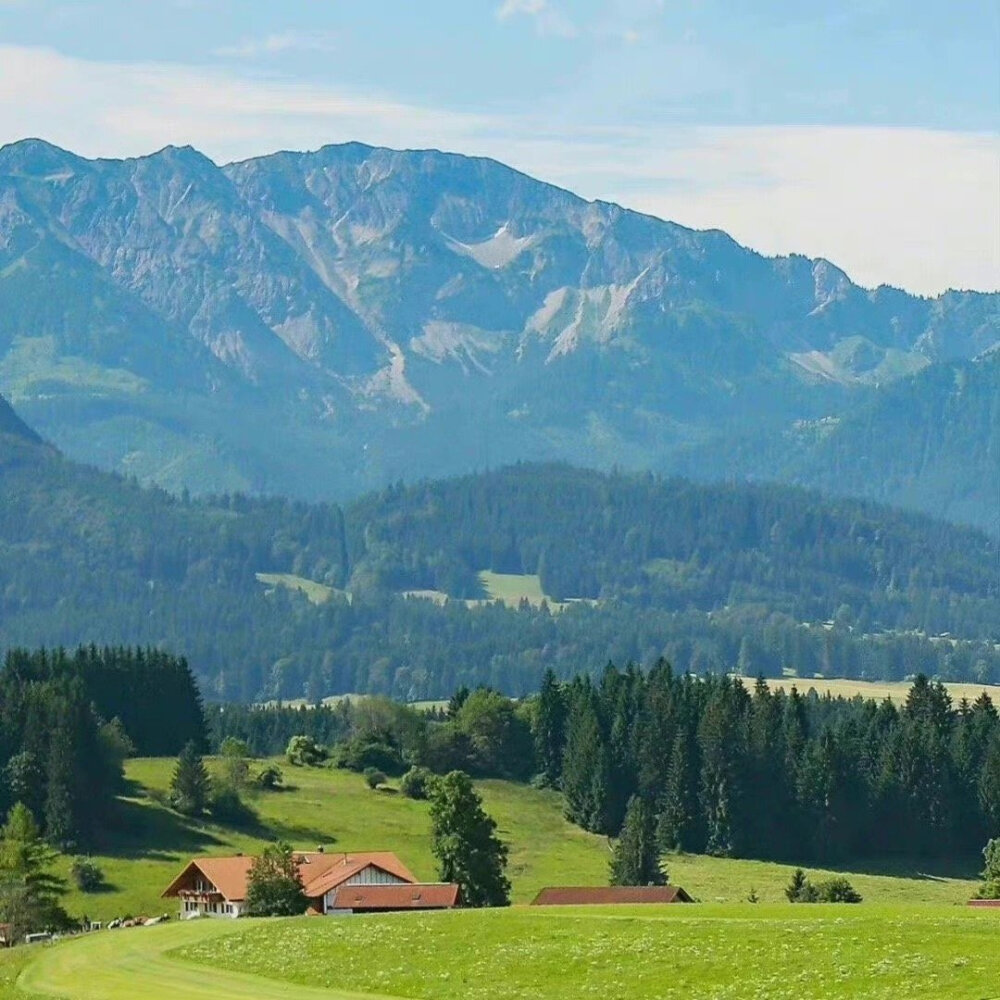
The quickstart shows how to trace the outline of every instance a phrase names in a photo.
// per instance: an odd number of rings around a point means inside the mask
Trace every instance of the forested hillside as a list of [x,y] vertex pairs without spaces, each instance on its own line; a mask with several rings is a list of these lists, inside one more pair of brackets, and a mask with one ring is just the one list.
[[[521,466],[463,479],[390,488],[345,507],[232,496],[203,500],[178,497],[70,463],[8,419],[12,432],[0,435],[0,646],[140,644],[187,655],[207,697],[237,700],[373,691],[409,698],[438,697],[460,686],[486,683],[513,694],[535,690],[546,666],[562,677],[599,669],[610,659],[648,664],[665,655],[679,669],[901,678],[916,673],[982,681],[1000,678],[997,543],[981,533],[857,501],[828,501],[800,490],[767,486],[701,486],[649,476],[605,475],[558,466]],[[490,570],[541,589],[550,601],[485,601]]]
[[61,652],[10,650],[0,670],[0,815],[18,801],[29,807],[49,841],[59,845],[88,844],[113,813],[115,796],[122,791],[122,761],[135,753],[176,753],[186,740],[205,741],[200,697],[186,662],[154,651],[115,649],[88,649],[69,656]]
[[694,449],[676,467],[685,474],[699,479],[746,477],[804,484],[837,495],[863,496],[899,506],[936,512],[952,521],[977,525],[1000,537],[1000,352],[995,351],[978,361],[938,364],[886,387],[835,417],[805,422],[767,434],[751,434],[729,444]]

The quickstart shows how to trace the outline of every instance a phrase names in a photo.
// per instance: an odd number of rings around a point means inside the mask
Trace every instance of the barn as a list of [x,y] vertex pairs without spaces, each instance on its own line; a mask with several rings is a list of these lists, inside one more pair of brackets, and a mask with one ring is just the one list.
[[621,905],[644,904],[692,903],[694,899],[680,886],[668,885],[664,886],[551,887],[543,888],[534,899],[531,905],[538,906],[569,905]]

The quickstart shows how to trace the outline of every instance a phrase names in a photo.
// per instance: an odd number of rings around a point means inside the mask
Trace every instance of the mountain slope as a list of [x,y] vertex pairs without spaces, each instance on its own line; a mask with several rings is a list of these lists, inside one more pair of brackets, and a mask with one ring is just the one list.
[[[566,677],[614,661],[646,664],[666,654],[678,669],[816,673],[894,679],[920,671],[954,680],[1000,680],[996,542],[979,532],[857,501],[832,501],[789,487],[703,486],[645,476],[609,476],[562,466],[520,466],[485,475],[385,490],[344,507],[232,496],[211,500],[187,500],[73,463],[32,437],[0,406],[3,423],[17,432],[0,435],[0,645],[149,644],[188,656],[208,696],[251,701],[367,690],[415,698],[442,697],[461,685],[489,684],[516,695],[535,689],[546,666]],[[483,600],[490,570],[548,594],[553,603],[507,607]]]
[[311,497],[343,496],[402,477],[448,474],[523,458],[670,470],[692,446],[723,450],[747,433],[774,436],[801,422],[839,416],[878,397],[885,385],[934,365],[981,356],[1000,341],[999,296],[952,292],[930,301],[887,288],[864,291],[827,260],[761,257],[719,232],[698,232],[601,202],[589,202],[491,161],[429,151],[400,152],[355,144],[264,157],[220,168],[190,147],[130,160],[86,160],[35,139],[0,148],[0,304],[0,384],[38,427],[70,454],[177,488],[262,490]]
[[770,479],[817,487],[829,493],[870,497],[885,503],[937,513],[957,522],[972,523],[1000,536],[1000,351],[976,361],[935,364],[912,378],[901,379],[844,414],[816,421],[804,421],[777,434],[749,436],[722,447],[696,451],[675,465],[680,472],[702,478],[743,476]]

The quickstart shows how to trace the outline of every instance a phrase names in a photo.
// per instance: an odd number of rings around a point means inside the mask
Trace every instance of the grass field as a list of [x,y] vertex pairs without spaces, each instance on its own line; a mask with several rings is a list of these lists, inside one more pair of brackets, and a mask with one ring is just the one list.
[[[534,607],[539,607],[544,600],[553,612],[561,611],[579,601],[574,599],[560,602],[547,595],[543,591],[539,576],[531,574],[503,574],[485,570],[477,574],[486,597],[482,599],[470,599],[463,602],[469,607],[474,607],[499,600],[509,607],[517,608],[523,599]],[[442,591],[424,589],[403,591],[403,596],[428,600],[441,605],[452,599]]]
[[261,583],[270,587],[282,587],[289,590],[300,592],[314,605],[320,605],[326,603],[335,595],[341,595],[350,603],[351,596],[349,592],[328,586],[306,578],[292,574],[279,574],[257,573],[255,578]]
[[[821,696],[828,693],[835,697],[851,698],[859,695],[880,701],[888,698],[898,704],[904,702],[912,686],[912,682],[871,682],[860,680],[833,678],[786,677],[767,679],[770,690],[783,689],[787,691],[794,685],[802,695],[813,689]],[[1000,706],[1000,686],[947,682],[945,686],[956,705],[963,697],[972,702],[983,692],[987,693],[996,705]],[[755,682],[755,678],[744,678],[744,684],[752,687]]]
[[[420,879],[436,878],[427,805],[387,791],[372,792],[359,775],[331,769],[300,769],[282,765],[293,791],[261,794],[251,801],[259,822],[241,830],[206,822],[190,821],[162,806],[150,794],[166,791],[174,762],[162,759],[138,759],[126,764],[132,793],[123,801],[119,825],[105,832],[105,842],[93,855],[109,882],[107,891],[85,894],[73,889],[66,902],[71,913],[102,920],[125,915],[154,915],[175,910],[175,902],[161,900],[158,895],[191,856],[202,854],[254,853],[267,840],[278,836],[303,849],[323,844],[333,850],[395,850]],[[529,902],[541,887],[551,884],[604,884],[609,853],[606,839],[586,833],[564,820],[559,794],[499,781],[479,782],[487,809],[497,820],[502,838],[510,845],[509,869],[515,902]],[[853,883],[870,902],[961,903],[971,895],[979,859],[972,858],[965,869],[950,870],[907,862],[868,864],[858,859],[844,867]],[[754,889],[763,902],[780,901],[794,865],[678,854],[665,859],[672,880],[703,901],[741,901]],[[64,873],[68,871],[69,858],[61,860]]]
[[11,987],[0,972],[0,997],[9,1000],[48,995],[69,1000],[174,1000],[179,997],[208,1000],[342,1000],[376,998],[575,1000],[592,996],[610,1000],[664,1000],[672,997],[699,1000],[821,1000],[913,997],[967,1000],[1000,996],[1000,913],[941,906],[792,906],[786,903],[654,907],[514,909],[331,919],[305,918],[269,921],[202,921],[96,934],[48,947],[19,950],[13,969],[0,959]]

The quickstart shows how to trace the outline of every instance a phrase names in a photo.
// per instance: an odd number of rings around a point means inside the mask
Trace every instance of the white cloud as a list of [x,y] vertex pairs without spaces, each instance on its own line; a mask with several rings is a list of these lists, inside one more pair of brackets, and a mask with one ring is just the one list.
[[337,37],[331,32],[291,30],[279,33],[275,33],[259,38],[242,38],[238,43],[217,48],[214,54],[223,57],[251,58],[293,51],[331,52],[337,49]]
[[580,34],[574,22],[560,10],[554,7],[546,0],[505,0],[496,10],[497,18],[503,22],[519,15],[527,16],[534,21],[536,31],[541,35],[555,36],[568,39],[575,38]]
[[667,125],[574,127],[548,115],[482,115],[439,110],[369,94],[255,76],[231,68],[210,70],[175,65],[95,63],[66,57],[50,50],[0,46],[0,143],[34,134],[88,156],[139,155],[171,143],[195,145],[219,162],[266,153],[279,148],[315,148],[325,143],[355,140],[398,147],[434,147],[493,157],[586,196],[611,200],[695,227],[718,227],[765,253],[799,252],[828,257],[864,284],[890,283],[929,294],[949,286],[997,289],[1000,276],[1000,198],[996,171],[1000,142],[995,136],[888,128],[773,127],[678,128]]

